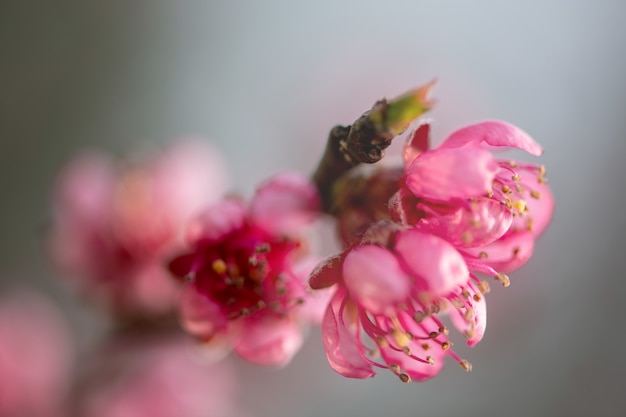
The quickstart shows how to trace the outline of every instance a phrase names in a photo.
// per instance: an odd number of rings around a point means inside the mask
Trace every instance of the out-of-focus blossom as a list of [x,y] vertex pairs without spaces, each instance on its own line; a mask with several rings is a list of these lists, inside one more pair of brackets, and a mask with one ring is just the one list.
[[36,294],[21,291],[4,295],[0,301],[0,417],[64,417],[62,409],[69,380],[70,367],[73,351],[68,331],[61,315],[49,301]]
[[182,142],[173,145],[156,154],[126,164],[99,153],[84,154],[71,161],[58,178],[54,195],[53,227],[48,241],[53,259],[63,272],[75,279],[75,284],[91,298],[103,303],[114,312],[125,317],[152,317],[172,311],[178,292],[163,265],[163,257],[181,247],[183,226],[200,208],[221,198],[226,186],[225,168],[221,158],[215,149],[200,142]]
[[118,339],[103,348],[90,360],[85,373],[77,386],[74,415],[78,417],[137,417],[141,416],[162,417],[239,417],[248,416],[237,405],[235,396],[236,386],[233,372],[226,362],[214,363],[205,360],[197,349],[183,335],[136,335]]
[[238,200],[227,199],[208,208],[190,225],[187,236],[190,249],[170,262],[171,273],[185,281],[181,302],[182,324],[187,331],[204,341],[234,349],[241,357],[255,364],[282,366],[289,362],[302,344],[302,328],[307,322],[321,320],[326,300],[324,294],[310,294],[307,282],[308,275],[314,265],[305,236],[306,227],[316,216],[319,205],[317,190],[309,180],[294,174],[284,173],[260,185],[248,207]]
[[482,339],[486,325],[486,306],[482,293],[488,291],[488,286],[469,271],[465,260],[452,244],[439,237],[413,228],[398,231],[391,225],[376,225],[379,229],[389,227],[386,234],[378,230],[371,241],[367,235],[365,243],[353,247],[342,254],[324,262],[313,272],[310,283],[313,288],[324,288],[337,283],[337,289],[326,311],[322,327],[324,347],[331,367],[343,376],[354,378],[374,377],[376,367],[389,369],[405,382],[426,380],[436,375],[442,369],[445,356],[451,356],[466,370],[471,370],[471,364],[455,354],[447,337],[448,331],[437,315],[447,312],[455,326],[467,339],[468,345],[473,346]]
[[510,271],[523,265],[532,255],[535,239],[545,231],[551,219],[554,208],[554,199],[545,179],[545,167],[508,160],[496,160],[491,153],[492,149],[520,149],[538,157],[543,149],[529,136],[517,127],[504,122],[489,121],[468,126],[453,133],[436,149],[428,150],[430,126],[423,123],[410,137],[404,151],[406,183],[391,200],[391,209],[394,217],[401,222],[444,238],[463,251],[467,257],[502,272]]

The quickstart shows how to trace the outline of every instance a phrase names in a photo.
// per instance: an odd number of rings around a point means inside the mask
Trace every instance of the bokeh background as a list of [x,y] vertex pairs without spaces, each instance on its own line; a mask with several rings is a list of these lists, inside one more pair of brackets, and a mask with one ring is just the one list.
[[392,97],[436,77],[435,141],[441,140],[456,127],[483,118],[505,119],[524,128],[545,147],[544,162],[558,203],[553,224],[538,245],[532,262],[514,275],[510,289],[495,288],[489,296],[489,327],[485,338],[476,349],[459,349],[475,366],[469,375],[451,362],[438,378],[425,383],[404,385],[389,373],[364,381],[342,379],[327,366],[318,331],[312,331],[307,344],[289,367],[280,371],[255,368],[237,361],[241,402],[256,417],[321,416],[617,416],[626,414],[625,305],[626,289],[626,222],[624,218],[626,133],[626,3],[618,0],[570,1],[323,1],[309,2],[271,1],[177,2],[112,0],[104,2],[0,2],[0,289],[21,283],[35,286],[59,302],[84,350],[97,339],[104,323],[62,287],[40,250],[49,210],[50,189],[55,173],[73,153],[86,147],[100,147],[115,152],[191,134],[203,136],[222,148],[232,167],[234,189],[248,195],[258,181],[284,168],[312,172],[330,126],[350,123],[379,97]]

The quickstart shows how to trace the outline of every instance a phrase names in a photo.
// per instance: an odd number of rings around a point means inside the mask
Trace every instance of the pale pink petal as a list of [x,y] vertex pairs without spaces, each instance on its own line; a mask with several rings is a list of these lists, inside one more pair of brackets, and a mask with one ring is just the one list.
[[205,295],[198,291],[193,283],[187,283],[182,288],[180,299],[181,326],[188,332],[195,336],[203,338],[209,338],[216,334],[225,330],[228,324],[228,320],[218,304]]
[[298,317],[314,324],[321,324],[326,308],[334,292],[334,288],[313,289],[309,284],[308,280],[309,274],[317,264],[317,261],[313,259],[307,259],[293,266],[293,274],[297,277],[307,277],[302,284],[301,295],[304,301],[297,309],[298,313]]
[[406,183],[409,189],[418,197],[439,201],[445,201],[455,198],[463,198],[478,197],[486,194],[491,188],[492,182],[498,169],[498,165],[492,156],[490,152],[473,147],[465,148],[439,149],[421,154],[408,168]]
[[517,127],[508,123],[500,121],[485,121],[462,128],[454,132],[441,144],[440,148],[453,148],[462,147],[466,145],[476,145],[481,144],[497,148],[514,148],[523,150],[534,156],[538,156],[542,154],[543,150],[541,146],[525,132]]
[[[452,308],[449,309],[451,320],[455,327],[462,333],[466,335],[468,346],[474,346],[483,339],[486,328],[487,318],[485,297],[480,294],[477,302],[474,298],[476,291],[472,288],[467,286],[466,290],[471,294],[464,302],[472,309],[473,313],[469,321],[459,310]],[[470,330],[469,337],[467,333]]]
[[235,380],[233,371],[227,362],[223,361],[218,363],[207,361],[189,344],[187,339],[149,337],[142,339],[138,338],[118,340],[116,345],[109,347],[82,367],[88,366],[87,383],[83,383],[75,399],[76,415],[83,417],[194,417],[205,416],[226,417],[247,415],[238,409],[235,393]]
[[445,239],[455,246],[460,247],[473,247],[486,245],[503,236],[509,229],[513,220],[512,212],[506,206],[495,200],[487,198],[478,198],[470,203],[465,207],[458,207],[456,210],[421,218],[416,226],[419,230],[435,234]]
[[28,291],[21,290],[3,294],[0,303],[0,416],[44,417],[61,416],[61,405],[67,390],[71,371],[70,366],[73,350],[68,329],[64,319],[56,307],[44,297]]
[[407,141],[403,149],[403,158],[404,166],[408,167],[418,155],[428,150],[430,138],[430,124],[426,122],[419,125],[417,129],[414,132],[410,133]]
[[345,296],[345,290],[338,290],[326,311],[322,324],[322,339],[327,358],[332,369],[343,376],[350,378],[362,379],[372,377],[376,374],[372,367],[362,356],[359,350],[355,336],[351,334],[345,325],[339,317],[339,309],[342,301]]
[[342,255],[336,255],[322,261],[315,267],[310,276],[309,283],[310,287],[315,290],[326,288],[335,284],[341,280],[343,271],[342,267],[344,256]]
[[241,202],[236,200],[226,199],[216,204],[212,205],[191,221],[187,229],[186,240],[190,245],[195,245],[205,243],[213,243],[218,241],[233,232],[240,229],[244,224],[246,216],[245,208]]
[[262,317],[257,316],[246,321],[236,345],[235,350],[241,357],[257,365],[274,366],[281,367],[287,365],[301,346],[303,342],[302,331],[296,322],[288,318],[277,318],[268,316]]
[[[407,374],[413,382],[424,381],[434,377],[442,370],[444,363],[445,355],[439,344],[426,340],[422,340],[419,344],[414,342],[410,343],[408,347],[411,351],[425,359],[428,355],[433,359],[433,363],[425,363],[412,358],[402,351],[395,350],[388,346],[380,349],[381,355],[387,364],[394,364],[400,366],[400,372]],[[424,350],[422,345],[428,345],[429,347],[427,351]]]
[[537,238],[546,230],[552,219],[555,207],[555,201],[554,196],[548,184],[538,182],[536,173],[523,169],[517,169],[521,178],[520,185],[525,189],[524,198],[525,204],[528,210],[522,216],[518,216],[513,219],[512,231],[521,231],[528,230]]
[[410,279],[402,269],[396,257],[388,250],[375,245],[361,245],[351,250],[346,257],[343,264],[343,281],[349,291],[351,298],[365,309],[375,314],[383,313],[396,304],[404,300],[409,296],[411,287]]
[[138,268],[126,284],[126,290],[129,296],[132,296],[131,304],[131,308],[137,308],[148,313],[157,315],[171,311],[174,307],[178,297],[179,289],[175,282],[162,266],[160,260],[157,262],[149,263]]
[[116,177],[116,168],[114,162],[104,154],[89,152],[78,156],[65,167],[57,179],[54,198],[56,214],[63,219],[67,218],[82,224],[90,222],[100,223],[106,220],[106,215],[111,209],[112,198]]
[[508,235],[484,247],[467,249],[465,251],[479,258],[481,251],[488,255],[482,262],[500,272],[509,272],[521,267],[529,260],[532,255],[534,247],[534,236],[528,232],[521,232]]
[[436,236],[413,229],[398,233],[395,248],[397,253],[410,272],[419,279],[418,283],[425,288],[422,289],[429,292],[435,296],[445,296],[460,285],[464,285],[469,278],[469,272],[463,258],[455,248],[448,242]]
[[277,175],[259,187],[250,204],[250,214],[253,220],[267,231],[285,234],[290,234],[303,225],[307,224],[315,218],[320,205],[318,192],[311,180],[299,174],[286,172]]

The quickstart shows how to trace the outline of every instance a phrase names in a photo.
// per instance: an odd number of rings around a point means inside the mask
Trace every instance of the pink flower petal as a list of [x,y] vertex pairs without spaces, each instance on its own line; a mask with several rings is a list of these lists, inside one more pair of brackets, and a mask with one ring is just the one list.
[[382,313],[395,304],[404,300],[410,295],[410,282],[409,278],[402,269],[396,257],[388,250],[375,245],[361,245],[351,250],[346,257],[343,264],[343,281],[353,299],[365,309],[375,314]]
[[498,165],[489,151],[472,147],[466,148],[439,149],[424,153],[415,159],[408,169],[406,183],[409,189],[418,197],[439,201],[445,201],[455,198],[463,198],[478,197],[486,194],[491,188],[492,182],[498,169]]
[[345,296],[345,290],[342,289],[337,291],[331,303],[326,310],[322,324],[322,339],[327,358],[332,369],[344,377],[362,379],[373,377],[376,373],[368,362],[363,359],[359,350],[355,337],[349,331],[338,316],[341,303]]
[[477,257],[483,252],[487,254],[487,258],[483,260],[485,264],[500,272],[509,272],[521,267],[529,260],[532,255],[534,247],[534,236],[528,232],[519,232],[510,234],[484,247],[467,249],[465,251]]
[[463,285],[469,280],[469,272],[463,258],[455,248],[448,242],[436,236],[412,229],[398,233],[395,249],[399,256],[411,273],[417,276],[425,290],[436,296],[446,296],[459,285]]
[[[406,373],[414,382],[425,381],[437,375],[442,370],[444,363],[445,355],[439,344],[426,340],[421,340],[419,344],[414,342],[410,343],[408,348],[419,355],[424,357],[428,356],[432,357],[434,361],[432,364],[419,361],[412,358],[402,351],[395,350],[389,346],[380,349],[381,355],[387,364],[394,364],[400,367],[401,372]],[[429,345],[428,351],[424,351],[423,345]]]
[[428,150],[430,137],[430,124],[426,122],[419,125],[417,129],[409,135],[408,139],[403,149],[403,156],[404,166],[408,167],[418,155]]
[[211,206],[190,222],[187,230],[186,241],[191,245],[195,245],[205,243],[212,243],[217,242],[226,236],[242,227],[245,221],[246,212],[245,208],[241,202],[236,200],[224,200]]
[[486,245],[503,236],[509,229],[513,220],[512,211],[499,202],[488,198],[479,198],[472,202],[466,207],[459,207],[453,211],[433,215],[420,219],[416,226],[419,230],[432,233],[445,239],[455,246],[460,247],[474,247]]
[[308,223],[315,218],[315,214],[319,209],[320,203],[316,186],[307,178],[295,173],[281,173],[263,184],[258,188],[250,206],[250,214],[254,221],[269,232],[292,234],[294,230]]
[[243,358],[257,365],[274,366],[281,367],[287,365],[301,346],[303,341],[302,332],[300,328],[293,320],[286,318],[267,317],[255,317],[250,319],[245,322],[239,339],[235,347],[235,351]]
[[[555,207],[555,201],[554,196],[548,184],[538,182],[536,172],[532,172],[524,169],[517,170],[521,178],[520,184],[524,187],[526,194],[524,200],[528,211],[522,216],[514,217],[511,231],[521,231],[528,230],[528,226],[531,225],[530,231],[536,239],[546,230],[552,219]],[[532,191],[536,193],[534,198],[530,193]]]
[[470,286],[466,288],[470,295],[465,301],[473,311],[473,314],[469,322],[459,310],[453,308],[449,309],[452,322],[459,331],[464,334],[471,329],[470,336],[467,340],[468,346],[474,346],[483,339],[486,328],[487,318],[485,297],[481,295],[478,301],[473,298],[476,293]]
[[198,292],[193,283],[188,283],[183,286],[180,299],[181,324],[185,330],[195,336],[203,338],[209,338],[216,334],[225,331],[228,325],[228,321],[218,304],[202,293]]
[[104,154],[92,152],[81,155],[70,162],[61,173],[57,181],[55,193],[56,214],[73,222],[78,222],[82,225],[94,222],[99,224],[105,221],[106,215],[110,209],[116,179],[115,166],[114,162]]
[[439,148],[453,148],[462,147],[466,145],[476,145],[483,142],[486,146],[493,147],[516,148],[527,152],[532,155],[537,156],[541,155],[543,151],[542,147],[531,138],[527,133],[515,126],[505,122],[499,121],[485,121],[462,128],[452,133],[442,144]]

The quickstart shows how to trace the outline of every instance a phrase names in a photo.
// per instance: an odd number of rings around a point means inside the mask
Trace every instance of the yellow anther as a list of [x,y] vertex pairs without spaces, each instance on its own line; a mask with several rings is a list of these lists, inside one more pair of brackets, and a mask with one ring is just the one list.
[[482,259],[487,259],[488,257],[488,253],[483,251],[482,250],[479,254],[479,258]]
[[393,338],[397,345],[401,347],[405,347],[409,344],[411,340],[407,335],[406,333],[396,328],[392,328],[390,332],[391,337]]
[[496,280],[497,280],[502,283],[503,287],[507,287],[510,286],[510,278],[506,275],[502,273],[498,273],[496,276]]
[[445,326],[440,326],[439,328],[439,332],[444,335],[448,335],[449,333],[449,331],[447,327]]
[[474,311],[473,309],[470,309],[466,310],[463,316],[468,322],[473,320],[474,316]]
[[516,191],[520,193],[524,192],[524,187],[520,184],[519,183],[515,185],[515,187]]
[[468,361],[464,359],[460,361],[459,364],[465,371],[470,372],[472,369],[472,364]]
[[425,358],[427,362],[431,365],[434,365],[435,363],[435,358],[431,356],[428,356]]
[[448,341],[446,341],[441,344],[442,351],[443,350],[447,350],[451,347],[451,343]]
[[410,376],[408,374],[404,373],[401,373],[398,375],[401,381],[405,383],[410,383],[411,381]]
[[538,174],[541,176],[545,176],[546,174],[546,167],[543,165],[542,165],[538,167]]
[[539,199],[541,198],[541,194],[537,191],[536,190],[532,190],[530,193],[531,197],[536,198],[534,199]]
[[527,207],[525,202],[522,198],[515,203],[515,207],[520,214],[524,213],[525,212]]
[[464,333],[464,336],[468,339],[474,338],[475,332],[473,328],[469,328],[471,329],[467,329]]
[[428,351],[430,349],[430,345],[427,343],[423,343],[422,342],[421,347],[424,351]]
[[462,241],[466,244],[468,244],[472,242],[472,234],[468,231],[464,231],[461,236]]
[[512,176],[512,180],[515,182],[519,182],[521,181],[521,177],[517,174],[516,174]]
[[413,320],[418,323],[421,323],[424,319],[426,316],[426,314],[425,313],[421,311],[417,311],[413,316]]
[[437,332],[434,331],[429,333],[429,338],[433,339],[438,337],[440,334],[441,333]]
[[507,185],[503,185],[501,188],[503,193],[508,194],[512,193],[512,189],[508,186]]
[[222,274],[226,272],[227,270],[227,266],[224,260],[220,259],[214,260],[211,266],[214,271],[218,274]]
[[516,168],[518,166],[516,162],[511,160],[507,162],[507,165],[512,168]]
[[411,349],[407,346],[404,346],[402,349],[405,354],[410,356],[412,352],[411,353]]
[[376,342],[378,346],[382,347],[386,347],[389,346],[389,345],[386,339],[382,336],[377,336],[376,338]]
[[473,298],[473,300],[477,302],[481,301],[482,297],[480,293],[475,293],[472,298]]
[[488,282],[486,281],[482,281],[478,284],[478,288],[481,293],[486,294],[490,292],[490,286]]
[[395,364],[390,364],[388,367],[391,371],[397,374],[400,372],[400,368],[399,365]]

